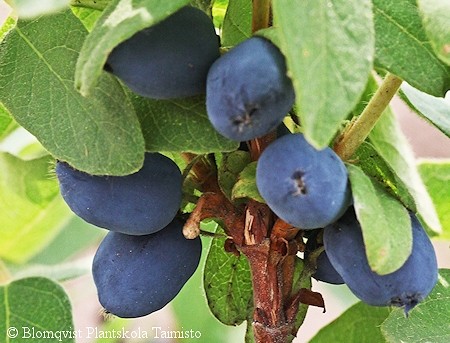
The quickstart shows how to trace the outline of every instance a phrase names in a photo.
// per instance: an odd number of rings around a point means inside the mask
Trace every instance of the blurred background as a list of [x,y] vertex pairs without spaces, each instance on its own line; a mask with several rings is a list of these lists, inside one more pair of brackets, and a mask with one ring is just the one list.
[[[101,307],[97,299],[96,291],[90,272],[80,272],[81,276],[62,283],[73,304],[75,329],[84,330],[83,338],[77,340],[77,343],[114,342],[205,342],[223,343],[242,342],[246,328],[245,323],[238,327],[228,327],[219,323],[210,313],[203,292],[201,267],[172,303],[161,310],[146,317],[134,320],[115,319],[105,322],[101,313]],[[399,99],[395,98],[391,104],[401,126],[411,145],[417,159],[430,159],[443,158],[450,159],[450,140],[443,134],[413,112]],[[93,227],[75,218],[67,226],[47,250],[55,254],[67,254],[67,261],[75,261],[80,270],[88,271],[97,246],[104,234],[104,230]],[[313,290],[321,293],[325,299],[326,313],[320,308],[310,307],[304,323],[298,333],[295,343],[307,343],[319,329],[335,319],[357,300],[345,286],[335,286],[313,281]],[[114,340],[87,338],[87,328],[97,328],[101,330],[121,329],[123,327],[129,330],[144,330],[148,332],[150,339]],[[201,338],[173,340],[155,337],[162,331],[179,330],[192,330],[201,332]],[[439,268],[450,268],[450,243],[436,241],[434,244],[438,257]],[[1,146],[3,150],[14,148],[14,144],[25,145],[33,141],[33,137],[21,129],[8,144]],[[64,245],[73,240],[77,240],[83,235],[86,239],[80,243],[85,246],[81,253],[71,255]],[[0,24],[8,16],[9,8],[4,1],[0,0]],[[35,257],[33,263],[51,263],[52,257],[47,252]],[[210,242],[210,238],[203,238],[203,245],[206,252]],[[159,326],[161,331],[156,331]]]

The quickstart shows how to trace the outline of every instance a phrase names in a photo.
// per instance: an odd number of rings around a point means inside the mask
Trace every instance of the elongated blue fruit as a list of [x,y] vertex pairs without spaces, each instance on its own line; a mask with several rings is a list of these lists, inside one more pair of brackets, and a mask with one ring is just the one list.
[[429,294],[437,283],[438,273],[437,262],[434,249],[429,238],[415,215],[410,212],[412,227],[413,241],[412,252],[402,267],[394,272],[386,275],[379,275],[371,270],[367,258],[360,225],[357,220],[354,209],[350,208],[337,222],[326,227],[324,231],[324,241],[325,249],[331,263],[341,276],[351,291],[362,301],[373,306],[396,306],[404,308],[406,314]]
[[[319,254],[316,260],[316,266],[317,268],[315,272],[312,276],[314,278],[318,281],[320,281],[332,284],[342,284],[345,282],[336,270],[331,263],[325,250]],[[306,260],[311,252],[324,245],[318,242],[317,238],[320,230],[312,230],[308,232],[312,233],[309,237],[306,244],[305,252],[304,252]]]
[[154,234],[141,236],[127,235],[115,232],[109,232],[102,241],[94,257],[92,271],[100,302],[107,312],[123,318],[134,318],[144,316],[154,312],[164,307],[176,296],[198,267],[202,249],[200,237],[190,240],[186,239],[182,233],[183,222],[175,218],[168,226]]
[[143,167],[136,173],[125,176],[94,176],[74,169],[66,163],[58,162],[56,166],[56,174],[59,181],[60,191],[64,199],[73,212],[87,222],[100,227],[113,231],[136,235],[143,235],[152,233],[162,229],[173,220],[179,209],[182,199],[182,177],[178,166],[169,158],[158,153],[146,153]]
[[308,143],[302,134],[289,134],[277,139],[265,149],[258,160],[256,172],[256,182],[259,192],[273,212],[286,222],[298,228],[307,229],[321,228],[338,219],[345,211],[351,203],[351,192],[348,180],[347,169],[339,157],[328,147],[322,150],[317,150]]
[[291,109],[295,101],[295,95],[292,83],[288,76],[284,57],[278,48],[267,39],[260,37],[252,37],[241,43],[219,58],[212,66],[208,74],[207,81],[206,103],[209,119],[216,130],[225,137],[235,141],[247,141],[264,135],[275,129]]
[[208,71],[213,62],[220,56],[219,47],[219,41],[212,21],[204,12],[194,7],[186,6],[155,25],[141,31],[137,33],[127,40],[115,47],[108,57],[104,69],[115,75],[134,92],[145,97],[157,99],[180,98],[191,96],[198,94],[205,93],[206,87],[206,79]]

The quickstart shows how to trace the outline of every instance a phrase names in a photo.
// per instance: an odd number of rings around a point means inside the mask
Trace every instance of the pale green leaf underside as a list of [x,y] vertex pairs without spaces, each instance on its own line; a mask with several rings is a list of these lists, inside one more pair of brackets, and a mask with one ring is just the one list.
[[50,13],[58,11],[63,9],[69,6],[70,0],[38,0],[40,1],[32,0],[10,0],[10,5],[15,9],[17,13],[20,18],[33,18],[41,15]]
[[435,97],[426,93],[422,92],[406,83],[403,83],[401,89],[415,109],[420,112],[423,116],[447,136],[450,137],[450,98],[446,99],[441,97]]
[[[19,279],[0,287],[0,322],[2,326],[0,330],[0,341],[8,343],[32,341],[35,342],[58,342],[59,338],[44,338],[44,331],[58,335],[58,332],[66,332],[66,337],[62,336],[62,342],[69,343],[75,342],[74,330],[75,330],[72,317],[72,308],[68,296],[60,285],[48,279],[39,277],[33,277],[31,278]],[[17,329],[18,336],[14,339],[8,337],[7,330],[10,326]],[[35,332],[35,338],[28,338],[31,332],[34,328]],[[41,335],[41,339],[36,338],[38,330]],[[13,334],[14,330],[9,332]]]
[[242,254],[238,257],[231,253],[227,253],[224,249],[225,238],[214,238],[211,243],[204,270],[204,285],[208,304],[212,313],[223,323],[227,325],[238,325],[244,321],[247,317],[247,308],[252,295],[252,286],[250,270],[247,259]]
[[419,10],[422,15],[424,27],[431,44],[437,56],[448,65],[450,64],[450,28],[449,24],[450,20],[450,2],[445,0],[418,0]]
[[348,164],[347,166],[351,185],[354,202],[354,207],[362,229],[366,251],[367,258],[372,270],[382,275],[392,273],[401,267],[410,255],[412,247],[412,235],[410,218],[407,211],[402,204],[374,180],[368,176],[358,167]]
[[391,72],[409,83],[416,88],[436,96],[444,96],[446,90],[450,88],[450,68],[441,61],[434,53],[422,24],[422,20],[418,12],[416,0],[373,0],[376,40],[375,64]]
[[88,32],[72,11],[68,10],[51,16],[44,16],[32,21],[19,21],[17,25],[7,36],[0,47],[1,60],[0,65],[0,100],[18,123],[38,138],[41,143],[54,157],[68,162],[76,168],[94,174],[125,175],[136,171],[142,166],[144,155],[144,142],[139,123],[132,106],[122,87],[113,76],[103,73],[98,84],[89,97],[82,97],[74,88],[74,72],[79,50]]
[[440,221],[442,225],[443,235],[437,238],[450,240],[450,164],[450,160],[422,160],[418,166],[422,178],[435,206]]
[[137,32],[152,25],[157,23],[183,6],[190,2],[187,0],[173,0],[169,1],[165,0],[113,0],[110,4],[104,11],[84,43],[77,63],[75,77],[75,87],[84,95],[89,94],[97,83],[104,65],[110,52],[119,44],[132,36]]
[[440,269],[438,282],[433,291],[422,302],[409,312],[408,318],[405,318],[403,309],[394,309],[381,326],[381,330],[388,343],[396,343],[400,342],[407,343],[423,343],[427,342],[438,343],[446,343],[450,342],[450,332],[449,328],[450,316],[450,269]]
[[282,50],[286,57],[289,72],[292,77],[296,95],[296,100],[305,135],[309,142],[317,148],[322,148],[329,144],[335,135],[342,120],[346,118],[358,101],[363,93],[371,70],[374,51],[374,37],[372,5],[370,0],[322,0],[318,1],[286,0],[273,1],[274,17]]
[[49,177],[49,165],[54,161],[49,155],[29,161],[25,161],[3,152],[0,156],[0,216],[1,220],[0,241],[0,257],[17,263],[22,263],[26,261],[38,252],[51,241],[72,214],[60,195],[57,180]]
[[402,132],[400,127],[389,107],[380,118],[369,136],[370,141],[378,153],[382,157],[408,190],[415,202],[417,212],[426,225],[427,229],[431,231],[430,233],[439,234],[442,230],[436,211],[430,196],[427,191],[418,171],[415,158],[406,138]]

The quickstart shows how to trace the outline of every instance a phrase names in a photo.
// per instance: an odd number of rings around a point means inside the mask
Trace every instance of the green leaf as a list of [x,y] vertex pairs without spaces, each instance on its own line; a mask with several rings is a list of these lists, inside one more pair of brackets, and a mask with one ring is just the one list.
[[450,2],[443,0],[418,0],[419,10],[422,16],[425,30],[435,53],[442,61],[449,65],[450,63],[450,29],[448,24],[450,20]]
[[61,263],[54,265],[34,264],[30,264],[18,266],[14,266],[8,265],[8,268],[14,279],[20,279],[30,277],[44,277],[61,282],[79,277],[80,276],[85,275],[91,272],[92,257],[90,256],[86,258],[68,262]]
[[6,153],[0,153],[0,214],[2,230],[0,230],[0,257],[18,263],[23,263],[37,253],[52,240],[64,224],[71,213],[60,195],[57,180],[49,178],[49,165],[54,162],[53,158],[47,156],[29,161],[25,161]]
[[[311,290],[312,284],[311,278],[308,274],[305,278],[303,272],[305,265],[304,260],[297,256],[295,258],[295,269],[293,277],[293,286],[291,294],[294,294],[299,291],[303,288]],[[297,332],[303,323],[305,319],[309,306],[310,305],[300,303],[299,309],[297,314],[296,319],[293,332]]]
[[392,343],[402,342],[403,343],[417,343],[422,342],[445,343],[450,342],[450,333],[449,329],[450,315],[450,269],[440,269],[438,283],[428,297],[427,297],[413,309],[409,313],[408,317],[406,318],[402,309],[395,309],[384,322],[381,326],[381,330],[387,342]]
[[[3,327],[1,331],[0,341],[7,343],[32,341],[34,343],[57,342],[61,340],[67,343],[75,342],[75,331],[71,312],[72,310],[68,296],[60,285],[48,279],[39,277],[34,277],[14,281],[0,287],[0,321]],[[11,335],[17,333],[17,338],[12,338],[8,337],[8,333]],[[32,338],[33,329],[35,338]]]
[[91,31],[99,17],[101,16],[102,12],[97,10],[87,8],[79,7],[71,7],[72,11],[80,20],[84,25],[88,31]]
[[338,130],[342,120],[347,117],[358,102],[365,89],[366,84],[371,71],[374,51],[374,37],[372,5],[370,0],[322,0],[318,1],[286,0],[273,0],[274,17],[282,50],[286,57],[289,72],[292,77],[295,90],[298,109],[305,135],[309,142],[317,148],[323,148],[329,144]]
[[69,6],[70,0],[41,0],[37,1],[33,0],[10,0],[9,3],[16,11],[20,18],[33,18],[41,15],[50,13],[58,11],[65,8]]
[[252,35],[252,0],[230,0],[228,6],[224,19],[222,30],[222,38],[221,40],[222,46],[229,47],[234,46],[248,38]]
[[[179,343],[199,343],[203,342],[220,343],[238,342],[241,341],[245,331],[243,325],[238,328],[234,326],[225,326],[215,318],[209,309],[203,288],[203,272],[205,262],[212,238],[208,237],[201,237],[203,244],[203,251],[199,266],[194,274],[184,286],[180,292],[169,305],[173,311],[176,321],[179,330],[188,330],[192,329],[194,333],[198,330],[201,334],[201,338],[189,337],[183,338]],[[213,221],[206,224],[202,222],[202,230],[213,232],[217,224]]]
[[249,265],[246,257],[242,254],[238,257],[231,253],[227,253],[224,249],[224,245],[226,238],[214,238],[211,243],[204,269],[204,285],[209,307],[214,316],[225,325],[240,325],[247,317],[247,312],[249,304],[252,299],[252,280]]
[[228,4],[228,0],[215,0],[212,9],[213,21],[216,28],[220,28],[222,27],[224,18]]
[[416,212],[416,207],[415,202],[404,183],[399,179],[389,166],[370,143],[364,141],[353,156],[352,154],[352,160],[354,160],[354,165],[359,167],[363,170],[365,174],[377,181],[381,185],[389,192],[396,197],[409,209],[414,212]]
[[232,190],[232,199],[245,198],[250,198],[255,200],[261,203],[265,203],[265,201],[260,194],[256,184],[256,168],[257,162],[252,162],[246,166],[244,170],[240,173],[237,181],[235,185]]
[[107,230],[97,227],[86,222],[76,215],[73,214],[68,216],[68,220],[58,233],[46,247],[28,261],[28,263],[35,264],[55,265],[61,263],[82,253],[94,245],[98,245],[100,241],[107,232]]
[[422,160],[418,166],[420,174],[436,208],[437,213],[443,229],[443,235],[438,238],[450,240],[450,164],[450,160]]
[[411,223],[409,215],[407,211],[402,204],[374,180],[369,177],[359,168],[353,165],[347,164],[354,202],[354,207],[362,229],[367,258],[372,270],[381,275],[392,273],[401,267],[410,255],[412,248],[412,238]]
[[94,88],[97,83],[103,68],[109,54],[117,45],[126,40],[142,29],[149,27],[157,23],[188,3],[190,0],[173,0],[169,1],[165,0],[113,0],[110,4],[104,11],[84,43],[77,63],[75,75],[75,87],[85,96],[89,94]]
[[199,154],[214,152],[230,151],[234,150],[238,147],[238,143],[231,141],[222,136],[214,129],[209,120],[206,112],[205,99],[204,95],[181,99],[159,100],[144,98],[128,92],[136,113],[140,121],[142,130],[144,137],[147,151],[186,152],[191,152]]
[[446,91],[450,88],[450,68],[441,61],[434,53],[422,24],[422,20],[418,12],[416,0],[373,0],[373,5],[376,37],[375,52],[375,65],[385,69],[406,81],[414,87],[435,96],[444,96]]
[[8,135],[15,129],[19,126],[17,124],[6,109],[0,101],[0,141],[2,140]]
[[380,330],[380,326],[392,310],[387,307],[372,307],[361,302],[359,302],[347,310],[338,318],[320,330],[309,342],[310,343],[336,342],[357,343],[378,343],[385,342]]
[[250,155],[248,152],[237,150],[225,155],[219,168],[218,173],[218,179],[219,185],[223,193],[230,199],[232,198],[232,190],[237,180],[239,175],[250,162],[251,160]]
[[72,6],[77,6],[88,9],[103,10],[114,0],[70,0],[71,7]]
[[416,89],[404,82],[401,89],[408,100],[421,115],[435,126],[446,135],[450,138],[450,99],[439,98],[420,91]]
[[402,132],[400,127],[394,115],[388,108],[379,119],[369,136],[370,141],[380,156],[384,159],[391,169],[404,184],[408,190],[415,202],[417,211],[425,225],[430,233],[439,234],[442,230],[436,211],[430,196],[427,191],[418,171],[415,158],[406,138]]
[[15,26],[16,22],[16,20],[15,19],[11,17],[7,17],[5,21],[3,23],[0,29],[0,42],[2,41],[4,37],[7,33],[10,30]]
[[111,74],[103,73],[98,86],[87,99],[83,97],[74,89],[73,75],[78,54],[87,32],[81,23],[70,10],[63,13],[42,17],[32,21],[19,21],[17,25],[7,36],[0,47],[0,100],[19,124],[36,136],[45,148],[58,159],[68,162],[76,168],[92,174],[125,175],[136,171],[142,166],[144,155],[144,142],[137,117],[122,87]]

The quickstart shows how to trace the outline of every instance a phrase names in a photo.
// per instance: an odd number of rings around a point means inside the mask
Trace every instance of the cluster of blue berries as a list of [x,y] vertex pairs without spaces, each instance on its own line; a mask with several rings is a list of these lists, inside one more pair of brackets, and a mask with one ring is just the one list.
[[[177,216],[182,200],[182,179],[180,171],[173,161],[158,153],[147,153],[142,169],[134,174],[122,177],[89,175],[74,169],[64,162],[58,162],[56,168],[62,195],[72,210],[86,221],[110,231],[100,245],[93,262],[93,274],[100,301],[106,311],[121,317],[140,317],[160,309],[173,299],[197,268],[201,252],[201,239],[186,240],[182,234],[183,221]],[[220,134],[232,140],[242,142],[258,138],[276,130],[295,103],[295,94],[283,54],[273,43],[262,37],[250,37],[220,57],[220,43],[211,20],[204,12],[187,5],[159,23],[136,34],[116,47],[109,56],[104,69],[115,75],[134,92],[142,96],[155,99],[181,98],[206,93],[206,109],[211,123]],[[317,268],[314,278],[336,284],[345,283],[355,295],[368,304],[376,306],[400,305],[407,312],[430,293],[437,281],[437,265],[434,250],[428,237],[416,217],[410,213],[413,233],[413,250],[405,264],[395,272],[387,275],[379,275],[371,270],[367,260],[360,226],[353,209],[351,190],[345,165],[331,148],[318,150],[309,144],[302,134],[288,132],[279,137],[263,151],[257,163],[256,184],[261,196],[277,217],[308,234],[305,257],[323,244],[325,249],[316,260]]]
[[126,176],[94,176],[74,169],[65,162],[57,162],[56,171],[62,196],[73,212],[87,222],[109,230],[100,245],[95,255],[92,268],[93,277],[98,291],[99,301],[107,312],[123,318],[134,318],[149,314],[162,308],[174,298],[198,267],[202,248],[200,237],[189,241],[181,234],[184,223],[177,215],[182,199],[182,177],[178,166],[170,159],[158,153],[147,153],[142,168],[136,173]]

